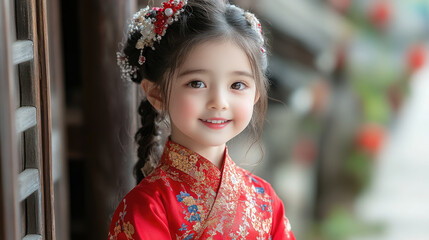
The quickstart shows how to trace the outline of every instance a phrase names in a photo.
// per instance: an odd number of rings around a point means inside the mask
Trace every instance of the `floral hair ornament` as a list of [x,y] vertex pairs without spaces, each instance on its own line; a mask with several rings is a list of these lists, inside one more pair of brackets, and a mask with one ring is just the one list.
[[[143,56],[143,52],[146,47],[149,47],[155,51],[154,43],[160,41],[165,34],[168,27],[170,25],[177,21],[180,14],[184,11],[184,7],[187,3],[187,0],[170,0],[167,2],[163,2],[161,8],[157,7],[150,8],[149,6],[140,10],[136,13],[134,15],[131,22],[128,27],[128,39],[136,32],[140,32],[141,36],[138,40],[135,47],[140,50],[138,62],[139,65],[143,65],[147,59]],[[121,70],[121,78],[125,80],[131,81],[132,78],[136,78],[138,67],[130,65],[128,58],[122,51],[117,53],[117,63]]]

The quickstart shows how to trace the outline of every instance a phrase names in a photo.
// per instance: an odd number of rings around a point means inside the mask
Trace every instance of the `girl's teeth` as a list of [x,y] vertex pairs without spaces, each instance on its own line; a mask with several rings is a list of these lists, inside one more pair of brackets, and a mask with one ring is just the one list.
[[227,122],[226,120],[206,120],[206,122],[217,124],[219,124]]

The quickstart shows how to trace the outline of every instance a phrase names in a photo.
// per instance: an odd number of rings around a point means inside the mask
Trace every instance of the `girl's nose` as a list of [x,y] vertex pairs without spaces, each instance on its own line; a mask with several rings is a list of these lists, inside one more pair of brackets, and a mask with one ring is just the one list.
[[207,105],[209,109],[220,110],[224,110],[228,109],[229,105],[228,103],[227,94],[225,90],[219,89],[213,89],[210,93],[209,100],[207,104]]

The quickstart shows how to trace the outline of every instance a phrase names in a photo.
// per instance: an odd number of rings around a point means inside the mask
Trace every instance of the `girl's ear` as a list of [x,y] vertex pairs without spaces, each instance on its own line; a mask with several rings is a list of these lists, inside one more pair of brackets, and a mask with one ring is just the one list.
[[141,83],[142,88],[145,93],[147,99],[150,103],[156,110],[161,111],[162,109],[163,104],[161,96],[160,87],[154,83],[146,79],[143,79],[143,81]]
[[260,97],[259,91],[256,91],[255,96],[254,103],[255,105],[258,101]]

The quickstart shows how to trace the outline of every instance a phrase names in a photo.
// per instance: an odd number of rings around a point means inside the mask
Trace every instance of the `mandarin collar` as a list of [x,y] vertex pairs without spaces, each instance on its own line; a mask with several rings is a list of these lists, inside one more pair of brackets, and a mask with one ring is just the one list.
[[221,169],[217,168],[213,163],[204,157],[197,153],[181,145],[170,140],[167,140],[161,159],[161,164],[168,165],[177,169],[195,178],[193,175],[197,172],[203,170],[219,180],[222,175],[222,171],[225,167],[225,164],[229,164],[233,163],[229,156],[227,147],[225,147],[225,151],[224,158],[222,162]]

